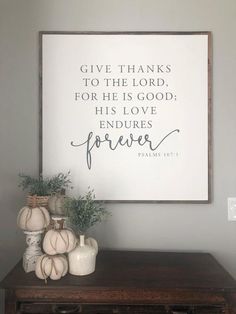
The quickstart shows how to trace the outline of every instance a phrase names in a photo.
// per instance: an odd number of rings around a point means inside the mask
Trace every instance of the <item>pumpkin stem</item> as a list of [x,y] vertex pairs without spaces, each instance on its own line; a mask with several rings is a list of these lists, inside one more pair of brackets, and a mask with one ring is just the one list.
[[62,219],[58,221],[59,227],[59,229],[63,229],[65,220],[66,219]]
[[58,220],[54,220],[54,229],[56,230],[61,229],[60,226],[61,228],[60,224],[60,221]]
[[53,223],[54,230],[59,230],[63,229],[64,225],[64,223],[65,219],[53,219],[54,225]]

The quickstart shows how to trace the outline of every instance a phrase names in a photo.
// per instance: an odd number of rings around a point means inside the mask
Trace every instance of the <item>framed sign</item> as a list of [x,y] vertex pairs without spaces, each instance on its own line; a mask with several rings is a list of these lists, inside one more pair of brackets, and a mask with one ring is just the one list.
[[98,200],[122,202],[209,202],[209,147],[210,65],[210,32],[180,33],[149,33],[144,32],[132,33],[113,33],[101,32],[77,33],[41,32],[41,69],[40,73],[41,107],[41,170],[44,175],[51,175],[61,172],[71,171],[74,188],[71,193],[82,194],[90,187],[94,189]]

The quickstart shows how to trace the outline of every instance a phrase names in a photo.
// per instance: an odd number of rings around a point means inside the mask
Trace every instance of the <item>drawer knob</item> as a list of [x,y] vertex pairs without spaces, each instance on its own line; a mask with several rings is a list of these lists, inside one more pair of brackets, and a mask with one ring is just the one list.
[[53,313],[58,314],[65,314],[80,313],[81,311],[81,306],[79,305],[66,305],[62,304],[64,305],[57,305],[53,306]]

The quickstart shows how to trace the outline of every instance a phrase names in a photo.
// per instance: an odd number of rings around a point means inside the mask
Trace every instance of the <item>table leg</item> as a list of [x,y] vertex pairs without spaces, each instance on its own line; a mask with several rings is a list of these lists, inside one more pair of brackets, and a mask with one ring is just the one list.
[[14,291],[6,289],[5,292],[5,314],[16,314],[17,312],[17,302]]

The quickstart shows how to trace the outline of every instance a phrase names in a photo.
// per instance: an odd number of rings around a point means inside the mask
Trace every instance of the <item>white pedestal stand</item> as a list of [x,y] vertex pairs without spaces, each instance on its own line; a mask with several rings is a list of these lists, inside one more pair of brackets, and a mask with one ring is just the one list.
[[37,258],[43,254],[40,247],[42,235],[44,231],[45,230],[42,230],[38,231],[24,231],[24,233],[26,236],[26,243],[28,246],[23,256],[23,267],[25,271],[27,273],[35,270],[35,266]]

